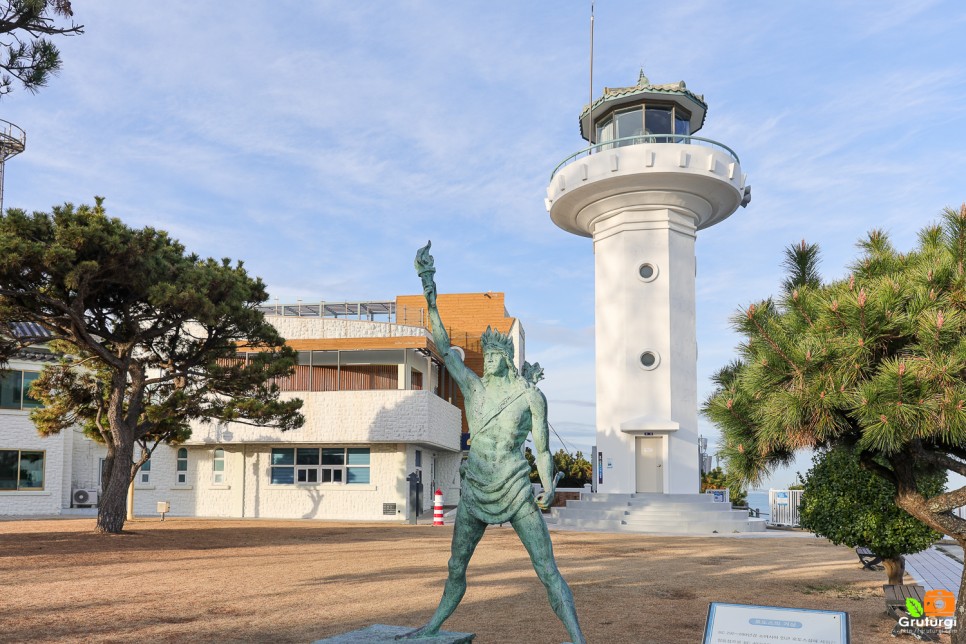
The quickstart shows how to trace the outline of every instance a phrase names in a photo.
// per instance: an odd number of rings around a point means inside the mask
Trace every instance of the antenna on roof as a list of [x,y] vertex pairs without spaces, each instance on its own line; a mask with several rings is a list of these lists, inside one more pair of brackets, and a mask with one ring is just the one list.
[[593,79],[593,65],[594,43],[594,14],[595,0],[591,0],[590,25],[590,50],[589,89],[588,138],[591,148],[587,153],[592,154],[595,141],[593,122],[593,104],[594,100]]

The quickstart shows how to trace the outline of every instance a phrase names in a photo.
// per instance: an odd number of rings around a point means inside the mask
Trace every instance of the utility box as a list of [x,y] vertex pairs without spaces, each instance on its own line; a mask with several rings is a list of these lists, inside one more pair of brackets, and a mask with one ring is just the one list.
[[161,516],[161,521],[164,521],[165,515],[166,513],[170,512],[170,503],[167,501],[159,501],[156,505],[157,511]]

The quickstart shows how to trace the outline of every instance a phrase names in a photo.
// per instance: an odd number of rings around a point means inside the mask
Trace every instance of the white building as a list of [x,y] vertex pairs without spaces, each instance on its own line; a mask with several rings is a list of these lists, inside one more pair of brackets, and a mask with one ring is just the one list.
[[[137,475],[134,494],[136,515],[155,515],[158,501],[168,501],[173,516],[345,519],[402,521],[410,511],[408,475],[415,471],[424,483],[420,512],[431,508],[433,489],[442,489],[445,504],[456,504],[459,496],[459,465],[462,457],[461,398],[437,353],[429,332],[418,322],[425,318],[411,296],[402,296],[395,302],[367,302],[267,307],[268,318],[300,357],[294,373],[279,383],[284,398],[302,398],[305,426],[287,432],[241,424],[195,425],[191,439],[180,446],[160,445]],[[13,359],[0,387],[0,515],[50,515],[76,505],[93,505],[100,491],[100,473],[106,449],[77,430],[43,439],[27,416],[36,403],[23,392],[51,356],[40,348]],[[441,308],[484,300],[498,314],[476,313],[477,321],[510,329],[521,354],[523,333],[518,321],[505,315],[502,294],[440,295]],[[478,351],[478,335],[451,315],[456,324],[455,345],[462,345],[471,366]]]

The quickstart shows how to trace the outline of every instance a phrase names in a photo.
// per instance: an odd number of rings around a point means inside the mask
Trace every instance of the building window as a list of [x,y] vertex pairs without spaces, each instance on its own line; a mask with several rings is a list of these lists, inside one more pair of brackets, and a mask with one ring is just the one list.
[[327,448],[322,450],[322,463],[324,466],[322,469],[322,482],[341,483],[346,482],[345,475],[345,450],[342,448]]
[[319,483],[319,467],[320,462],[319,451],[317,448],[298,448],[296,451],[296,481],[299,483]]
[[186,484],[187,482],[188,457],[186,448],[179,448],[177,452],[176,465],[176,472],[177,476],[176,480],[177,484],[182,485]]
[[421,467],[422,465],[422,454],[421,450],[415,450],[415,467]]
[[29,387],[40,376],[39,372],[15,370],[10,370],[0,375],[0,408],[21,410],[40,407],[42,403],[29,395]]
[[347,448],[347,475],[346,482],[349,484],[370,484],[370,450],[367,448]]
[[0,450],[0,490],[31,491],[44,489],[44,463],[45,453],[41,451],[9,450]]
[[212,482],[217,485],[224,484],[225,457],[224,449],[218,448],[213,451],[213,475]]
[[643,352],[642,352],[639,358],[641,367],[646,370],[653,370],[660,364],[660,356],[654,351],[648,350]]
[[272,448],[270,463],[270,483],[276,485],[332,483],[347,484],[369,484],[370,451],[368,448]]
[[647,262],[641,264],[638,268],[638,275],[641,280],[645,282],[650,282],[655,280],[658,276],[659,270],[656,264]]
[[273,448],[271,454],[271,475],[270,480],[271,484],[293,484],[295,479],[294,474],[294,448]]
[[149,457],[141,466],[139,471],[139,475],[140,483],[144,484],[148,484],[150,482],[151,460]]

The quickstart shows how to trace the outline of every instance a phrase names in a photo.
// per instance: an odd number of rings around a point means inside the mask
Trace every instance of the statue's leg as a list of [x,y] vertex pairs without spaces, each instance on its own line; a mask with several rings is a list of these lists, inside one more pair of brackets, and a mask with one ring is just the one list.
[[528,552],[538,577],[547,590],[552,609],[564,625],[574,644],[585,644],[586,640],[579,626],[572,592],[560,573],[554,559],[549,531],[539,511],[535,506],[532,512],[524,510],[512,519],[512,525]]
[[456,609],[466,591],[466,570],[470,559],[486,528],[487,524],[478,519],[466,510],[464,505],[460,504],[457,513],[451,547],[451,556],[448,563],[448,576],[440,603],[430,621],[424,626],[406,635],[400,637],[400,639],[415,639],[420,637],[436,635],[442,625]]

